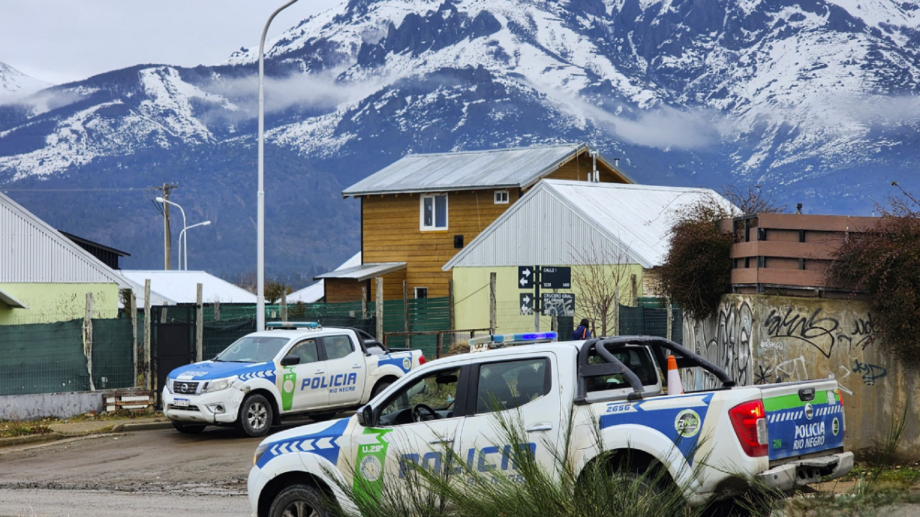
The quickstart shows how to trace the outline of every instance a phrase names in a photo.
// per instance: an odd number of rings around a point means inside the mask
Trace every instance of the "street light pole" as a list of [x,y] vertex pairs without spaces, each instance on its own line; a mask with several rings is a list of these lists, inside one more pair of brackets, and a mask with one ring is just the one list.
[[180,243],[185,237],[186,241],[184,252],[184,268],[187,272],[188,269],[187,260],[187,251],[188,247],[187,242],[187,235],[184,235],[186,231],[195,227],[202,226],[207,226],[211,224],[210,220],[192,225],[184,228],[180,233]]
[[272,13],[265,24],[261,37],[259,47],[259,86],[258,141],[258,182],[257,205],[257,298],[256,331],[262,331],[265,327],[264,269],[264,45],[269,27],[275,17],[282,11],[298,0],[290,0]]
[[183,220],[183,229],[180,233],[178,254],[177,255],[180,268],[178,269],[182,270],[182,257],[183,243],[182,236],[187,228],[186,221],[186,216],[181,206],[176,203],[162,197],[157,197],[156,200],[158,202],[175,206],[179,209],[182,214]]

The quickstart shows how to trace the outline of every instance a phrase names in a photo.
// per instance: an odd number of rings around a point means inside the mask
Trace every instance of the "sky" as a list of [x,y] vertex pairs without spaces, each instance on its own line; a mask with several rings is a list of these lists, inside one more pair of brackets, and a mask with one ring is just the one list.
[[[28,75],[52,84],[79,80],[104,72],[139,64],[159,63],[183,66],[220,63],[241,47],[257,46],[262,29],[272,11],[284,4],[283,0],[161,0],[152,1],[122,0],[0,0],[0,60]],[[301,0],[285,10],[273,21],[268,38],[275,36],[311,15],[334,6],[344,0]]]

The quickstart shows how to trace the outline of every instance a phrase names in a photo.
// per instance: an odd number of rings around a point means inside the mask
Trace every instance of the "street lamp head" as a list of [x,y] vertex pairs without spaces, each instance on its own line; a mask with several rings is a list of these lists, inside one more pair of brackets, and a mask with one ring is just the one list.
[[160,203],[164,203],[165,201],[166,200],[162,197],[159,197],[159,196],[155,198],[156,202]]
[[209,221],[206,221],[200,224],[204,225],[202,226],[207,226],[211,224],[211,221],[207,220]]

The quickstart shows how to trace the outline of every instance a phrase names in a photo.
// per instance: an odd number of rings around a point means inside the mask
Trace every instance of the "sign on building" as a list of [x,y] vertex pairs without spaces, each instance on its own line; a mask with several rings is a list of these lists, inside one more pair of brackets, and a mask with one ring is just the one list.
[[562,316],[573,317],[575,314],[575,295],[571,293],[542,293],[542,314],[545,316]]

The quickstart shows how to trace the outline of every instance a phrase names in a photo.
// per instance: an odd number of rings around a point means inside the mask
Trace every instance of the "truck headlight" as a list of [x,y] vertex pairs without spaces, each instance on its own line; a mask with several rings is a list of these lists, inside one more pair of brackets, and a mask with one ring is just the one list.
[[167,377],[166,383],[166,387],[170,394],[173,394],[173,387],[174,379],[168,378]]
[[253,459],[253,467],[257,464],[262,455],[268,450],[268,443],[263,443],[256,447]]
[[221,379],[210,381],[204,390],[204,393],[210,393],[219,391],[224,390],[231,387],[233,383],[234,378],[229,378]]

